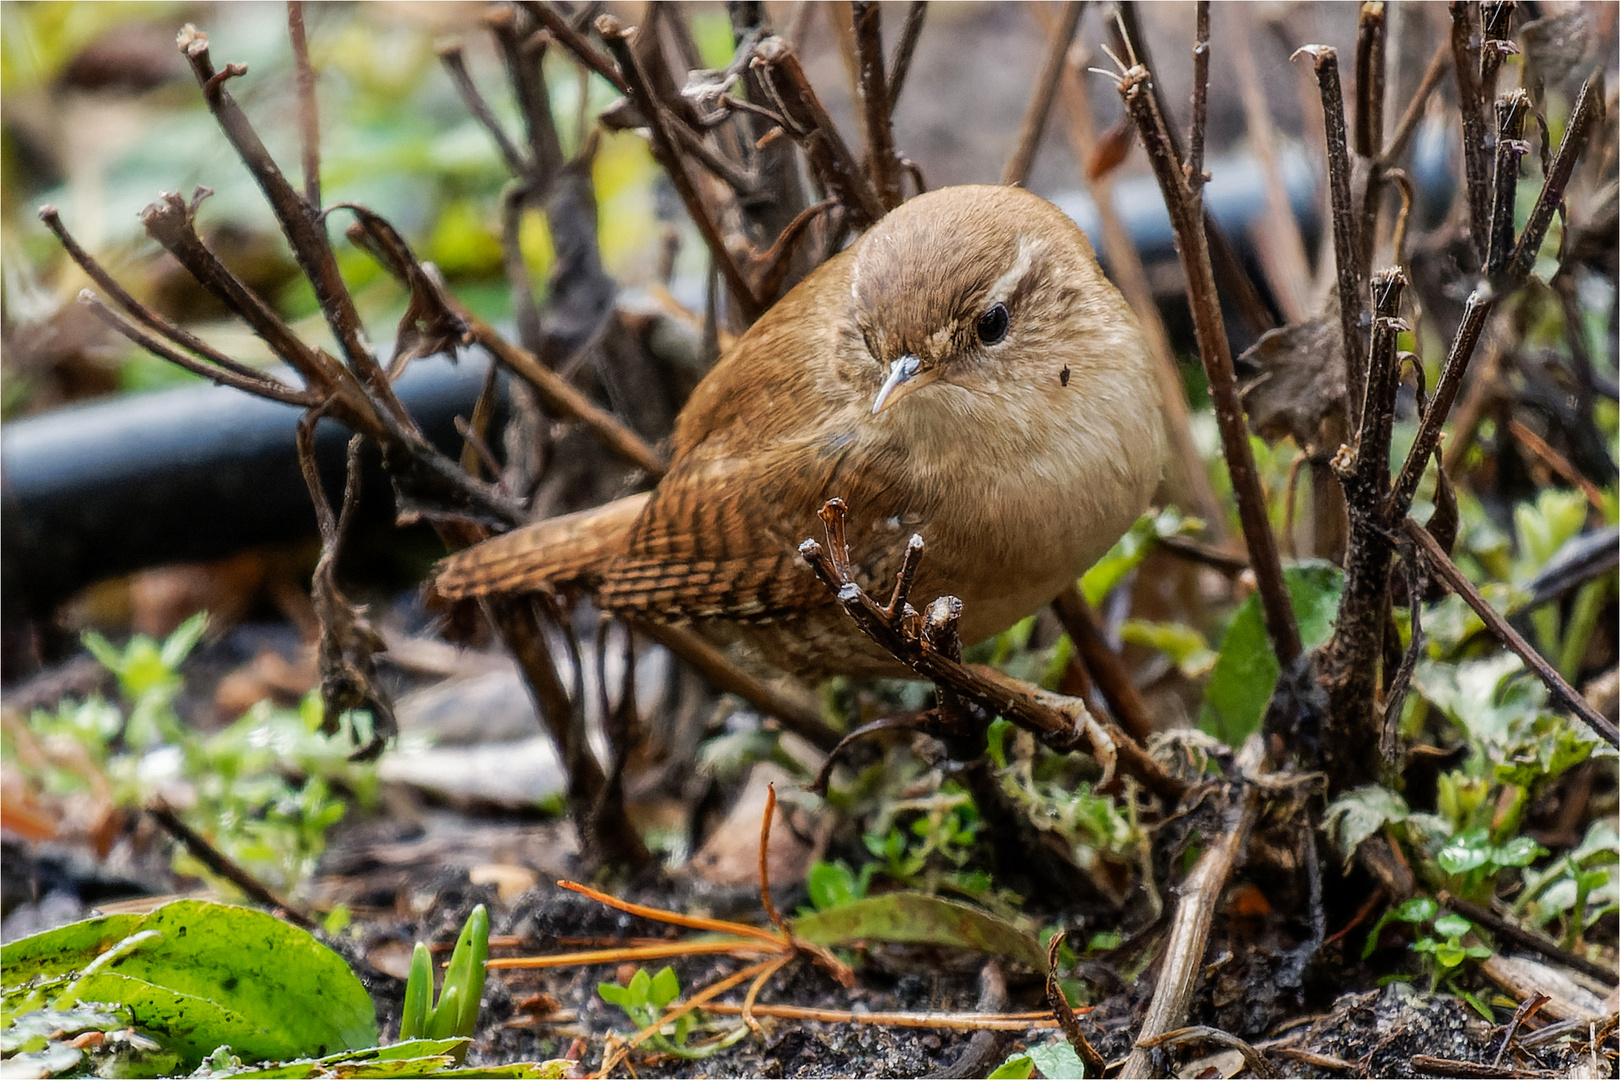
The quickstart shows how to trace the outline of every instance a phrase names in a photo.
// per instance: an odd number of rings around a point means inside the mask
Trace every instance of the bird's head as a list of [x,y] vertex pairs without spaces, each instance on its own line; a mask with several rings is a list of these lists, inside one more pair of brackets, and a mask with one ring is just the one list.
[[902,400],[941,382],[969,392],[994,393],[1049,376],[1054,386],[1069,385],[1061,341],[1083,331],[1086,285],[1092,272],[1101,280],[1086,240],[1071,220],[1053,205],[1019,188],[963,185],[914,197],[886,216],[860,240],[850,275],[854,321],[880,383],[870,403],[873,415],[892,409]]

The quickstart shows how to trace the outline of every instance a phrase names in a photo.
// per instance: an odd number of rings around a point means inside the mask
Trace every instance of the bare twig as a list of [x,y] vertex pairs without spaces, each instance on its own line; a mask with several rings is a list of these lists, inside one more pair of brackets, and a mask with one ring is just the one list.
[[1379,153],[1383,144],[1383,117],[1385,90],[1385,49],[1386,33],[1384,3],[1362,3],[1359,10],[1357,47],[1355,57],[1356,91],[1356,109],[1354,119],[1354,151],[1360,157],[1369,158]]
[[224,84],[230,78],[245,74],[246,67],[231,65],[216,73],[209,53],[207,37],[189,25],[182,29],[177,41],[195,75],[211,113],[258,184],[288,240],[301,269],[311,283],[317,302],[346,359],[379,407],[400,423],[408,423],[403,405],[399,402],[387,373],[381,367],[367,342],[359,314],[342,279],[318,209],[293,189]]
[[1058,595],[1051,605],[1117,721],[1136,739],[1144,742],[1158,730],[1129,673],[1118,655],[1109,645],[1097,625],[1095,613],[1077,588],[1071,585]]
[[1208,544],[1183,536],[1172,536],[1159,537],[1157,542],[1162,549],[1177,557],[1211,567],[1227,577],[1236,577],[1249,569],[1248,561],[1243,557],[1234,555]]
[[1403,519],[1440,438],[1441,429],[1462,384],[1462,380],[1492,310],[1502,293],[1523,283],[1529,273],[1579,157],[1604,107],[1596,75],[1584,82],[1539,195],[1513,253],[1497,277],[1471,293],[1436,386],[1430,407],[1425,413],[1387,503],[1384,520],[1391,526]]
[[182,821],[172,808],[160,797],[155,797],[145,805],[145,811],[169,833],[182,843],[190,854],[216,873],[238,887],[248,896],[264,906],[281,911],[289,921],[307,930],[316,930],[319,924],[300,909],[274,892]]
[[465,64],[464,49],[458,41],[439,47],[437,53],[464,104],[473,116],[490,135],[500,153],[508,171],[515,176],[524,177],[530,172],[530,166],[493,113],[488,104],[473,82]]
[[1487,628],[1514,652],[1548,687],[1556,701],[1611,746],[1620,745],[1620,734],[1613,723],[1591,706],[1480,594],[1470,581],[1463,575],[1428,531],[1411,518],[1405,518],[1400,527],[1417,542],[1427,566],[1455,590],[1486,624]]
[[892,108],[884,70],[880,6],[871,0],[854,0],[851,7],[859,69],[860,96],[865,124],[867,155],[874,189],[886,211],[899,205],[901,198],[899,163],[895,151],[891,121]]
[[1102,1076],[1106,1067],[1106,1061],[1085,1036],[1074,1010],[1067,998],[1058,975],[1059,965],[1058,955],[1067,934],[1059,930],[1048,942],[1047,953],[1048,967],[1045,990],[1048,1003],[1065,1037],[1082,1061],[1086,1075]]
[[320,184],[319,130],[315,75],[310,59],[305,30],[304,10],[301,0],[289,0],[287,7],[289,32],[296,74],[301,160],[304,183],[304,196],[309,205],[318,209],[321,205]]
[[1482,24],[1479,63],[1480,91],[1483,99],[1487,101],[1494,96],[1498,73],[1503,56],[1517,53],[1518,49],[1511,39],[1511,22],[1515,5],[1514,0],[1487,0],[1481,7]]
[[1336,790],[1371,781],[1378,760],[1371,750],[1379,745],[1383,725],[1376,720],[1376,667],[1384,645],[1389,576],[1393,555],[1380,512],[1389,483],[1389,458],[1397,379],[1396,337],[1404,325],[1399,319],[1400,302],[1406,279],[1398,267],[1375,273],[1371,287],[1375,313],[1360,424],[1353,452],[1342,449],[1332,463],[1342,485],[1350,516],[1351,534],[1345,558],[1344,589],[1332,639],[1322,651],[1320,677],[1328,696],[1328,715],[1323,724],[1321,752]]
[[1367,346],[1362,324],[1364,288],[1362,271],[1360,224],[1352,194],[1352,164],[1346,142],[1343,106],[1336,51],[1328,46],[1308,45],[1295,52],[1312,58],[1320,92],[1324,117],[1332,209],[1332,230],[1337,279],[1345,381],[1351,429],[1358,427],[1361,421],[1360,411],[1366,385],[1362,362]]
[[1165,959],[1153,997],[1132,1050],[1118,1075],[1132,1077],[1158,1075],[1149,1048],[1157,1038],[1181,1025],[1203,966],[1203,956],[1217,902],[1257,819],[1260,805],[1259,787],[1250,785],[1239,794],[1227,811],[1222,832],[1212,838],[1180,888],[1181,898],[1174,913],[1164,951]]
[[1455,896],[1443,890],[1436,897],[1440,904],[1485,927],[1498,936],[1561,965],[1581,972],[1612,986],[1620,985],[1620,976],[1612,965],[1596,963],[1581,955],[1562,948],[1555,943],[1505,918],[1489,908]]
[[1238,393],[1229,342],[1225,333],[1208,250],[1201,195],[1188,188],[1151,88],[1151,74],[1137,65],[1120,74],[1118,88],[1154,168],[1178,241],[1201,358],[1204,364],[1251,563],[1255,572],[1267,629],[1274,651],[1285,670],[1293,665],[1303,651],[1282,571],[1276,540],[1271,530]]
[[[1108,172],[1089,180],[1102,229],[1102,250],[1110,275],[1137,317],[1154,361],[1154,376],[1158,384],[1165,431],[1172,453],[1166,479],[1169,497],[1208,522],[1213,536],[1222,537],[1225,513],[1216,500],[1203,459],[1193,442],[1185,389],[1169,337],[1137,249],[1115,210],[1113,174]],[[1096,142],[1087,82],[1078,58],[1070,52],[1065,61],[1060,88],[1068,137],[1078,163],[1093,158]],[[1043,33],[1055,32],[1055,14],[1041,5],[1032,8]]]
[[896,106],[913,58],[923,25],[927,7],[927,0],[913,0],[908,8],[898,41],[889,66],[888,93],[891,116]]
[[[992,715],[1000,715],[1033,733],[1058,752],[1068,752],[1087,742],[1098,756],[1117,755],[1120,766],[1161,797],[1174,804],[1186,792],[1186,785],[1171,775],[1119,726],[1091,715],[1081,700],[1043,691],[984,666],[969,667],[950,655],[952,650],[930,639],[925,619],[899,599],[900,610],[891,614],[851,578],[844,541],[844,506],[841,499],[830,500],[820,513],[827,526],[827,546],[808,538],[798,550],[855,621],[862,632],[916,672]],[[944,596],[929,607],[956,607],[943,621],[948,624],[959,612],[960,600]],[[911,543],[921,550],[920,538]]]
[[633,867],[645,866],[650,855],[625,816],[623,801],[601,797],[609,781],[601,765],[587,747],[580,716],[561,679],[532,597],[490,596],[481,599],[485,612],[516,660],[535,699],[537,710],[566,766],[568,785],[565,795],[571,818],[580,832],[581,845],[589,852],[596,851],[615,864]]
[[1605,107],[1601,73],[1594,73],[1583,84],[1577,96],[1557,151],[1546,173],[1542,189],[1521,233],[1504,273],[1513,285],[1521,284],[1528,278],[1554,215],[1563,204],[1563,197],[1579,157],[1596,123],[1603,119]]
[[842,737],[823,721],[809,694],[798,697],[781,692],[733,664],[721,651],[690,629],[663,623],[637,621],[635,625],[638,631],[661,644],[690,665],[717,690],[733,693],[768,715],[775,717],[788,730],[802,737],[820,750],[830,750]]
[[1195,17],[1196,25],[1193,51],[1193,114],[1190,122],[1187,157],[1184,170],[1189,188],[1197,191],[1207,179],[1203,167],[1206,130],[1210,50],[1209,43],[1209,0],[1197,0]]
[[1488,245],[1490,204],[1485,114],[1486,103],[1479,77],[1480,40],[1474,5],[1463,0],[1452,0],[1449,6],[1452,20],[1451,43],[1462,121],[1462,147],[1471,238],[1477,258],[1482,259]]
[[334,515],[324,490],[315,453],[315,428],[320,416],[318,408],[307,411],[299,421],[295,439],[299,463],[312,500],[321,541],[321,553],[312,576],[311,599],[320,624],[318,656],[323,717],[321,730],[330,736],[339,733],[344,712],[366,709],[372,716],[372,734],[367,744],[354,750],[350,760],[372,760],[381,754],[387,741],[399,732],[391,695],[378,677],[375,655],[386,650],[385,642],[366,618],[363,607],[357,607],[345,597],[336,584],[336,566],[360,496],[362,435],[353,435],[348,442],[346,480],[339,514]]
[[[1257,336],[1276,325],[1272,315],[1213,215],[1201,205],[1208,255],[1227,296],[1253,334]],[[1108,28],[1120,54],[1128,65],[1139,66],[1151,73],[1154,68],[1137,16],[1134,0],[1120,0],[1113,19]],[[1168,146],[1179,171],[1182,167],[1183,155],[1178,134],[1169,121],[1170,114],[1157,83],[1150,78],[1149,87],[1158,114],[1163,118]]]
[[1408,143],[1424,113],[1429,98],[1443,77],[1447,68],[1452,61],[1452,53],[1449,43],[1443,41],[1437,48],[1413,96],[1397,124],[1396,129],[1378,155],[1378,165],[1383,166],[1391,165],[1403,155]]
[[630,34],[612,15],[602,15],[596,22],[597,30],[613,53],[629,86],[627,94],[640,109],[649,125],[652,151],[665,170],[705,243],[745,321],[751,322],[762,313],[764,306],[747,279],[735,254],[727,244],[710,209],[687,172],[683,157],[677,150],[676,137],[670,129],[681,121],[670,115],[648,82],[631,45]]
[[[63,246],[69,255],[102,291],[139,322],[198,357],[243,379],[265,384],[279,392],[296,393],[292,388],[273,376],[232,359],[138,301],[113,278],[100,263],[83,248],[61,222],[59,212],[54,205],[47,204],[40,207],[37,215]],[[203,369],[191,369],[213,380],[217,377]]]
[[1241,1054],[1249,1072],[1257,1078],[1278,1078],[1283,1076],[1258,1049],[1241,1039],[1217,1028],[1201,1025],[1182,1028],[1162,1034],[1150,1040],[1138,1039],[1136,1046],[1151,1048],[1185,1042],[1201,1041],[1236,1050]]
[[543,59],[552,35],[544,31],[532,32],[534,24],[527,16],[528,8],[512,8],[495,5],[485,19],[497,42],[528,138],[530,162],[527,172],[514,174],[529,177],[540,191],[561,170],[564,158],[553,118],[549,92],[543,74]]
[[827,192],[838,199],[850,216],[850,225],[863,229],[883,217],[883,205],[839,134],[836,127],[810,85],[794,52],[782,38],[768,37],[755,48],[756,62],[765,85],[777,102],[782,116],[788,123],[788,133],[803,147],[810,167]]
[[1049,34],[1046,52],[1021,124],[1015,147],[1002,172],[1001,183],[1007,185],[1023,185],[1026,181],[1048,120],[1066,55],[1085,9],[1084,0],[1069,0],[1064,6],[1056,28]]
[[1509,432],[1516,440],[1544,463],[1558,477],[1582,492],[1594,509],[1601,513],[1606,509],[1602,490],[1583,474],[1565,457],[1516,417],[1508,422]]
[[205,364],[171,347],[162,339],[142,329],[110,308],[92,290],[84,289],[79,295],[79,301],[88,307],[94,315],[120,334],[155,355],[218,384],[231,386],[256,396],[293,405],[309,406],[317,403],[319,395],[311,390],[298,390],[269,378],[259,379],[243,376]]
[[1236,21],[1236,32],[1231,35],[1233,55],[1242,100],[1250,150],[1260,163],[1265,179],[1266,219],[1264,230],[1276,267],[1266,266],[1268,282],[1288,324],[1302,322],[1312,314],[1309,261],[1297,218],[1293,211],[1277,157],[1278,141],[1274,131],[1267,94],[1261,86],[1251,44],[1254,33],[1253,14],[1249,5],[1237,3],[1224,11]]
[[622,94],[630,94],[629,85],[615,63],[595,49],[569,21],[548,4],[543,2],[526,5],[527,9],[544,24],[547,30],[587,68],[603,78]]
[[1484,265],[1486,275],[1495,275],[1502,270],[1514,246],[1513,224],[1520,158],[1529,151],[1529,144],[1522,139],[1525,120],[1529,109],[1528,95],[1521,89],[1506,94],[1497,102],[1496,112],[1498,128],[1491,212],[1491,223]]
[[475,340],[506,366],[535,389],[548,409],[583,424],[618,456],[645,471],[652,478],[661,477],[667,467],[661,455],[611,413],[597,406],[565,379],[545,366],[530,352],[508,341],[493,328],[456,301],[451,300],[451,308],[465,320]]

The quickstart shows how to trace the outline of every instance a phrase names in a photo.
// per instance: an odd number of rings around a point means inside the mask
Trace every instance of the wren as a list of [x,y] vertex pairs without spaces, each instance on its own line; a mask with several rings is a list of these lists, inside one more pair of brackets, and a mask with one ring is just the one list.
[[443,560],[434,587],[447,598],[543,590],[587,594],[598,607],[636,619],[689,623],[715,638],[744,638],[772,664],[799,677],[909,675],[908,670],[864,636],[796,551],[803,539],[823,537],[818,511],[833,496],[847,502],[850,565],[859,583],[881,597],[891,588],[910,535],[921,534],[927,547],[910,596],[925,601],[948,592],[962,598],[962,642],[982,641],[1039,609],[1101,556],[1147,506],[1161,475],[1164,441],[1156,383],[1137,320],[1102,271],[1083,232],[1058,208],[1021,188],[961,185],[922,194],[899,206],[766,311],[704,378],[676,420],[671,467],[654,490],[514,530]]

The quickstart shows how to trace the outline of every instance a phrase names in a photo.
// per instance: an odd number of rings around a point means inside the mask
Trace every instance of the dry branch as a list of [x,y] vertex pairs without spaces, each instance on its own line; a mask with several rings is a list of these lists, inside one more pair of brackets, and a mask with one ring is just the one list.
[[[1100,759],[1116,755],[1121,768],[1172,805],[1188,790],[1184,783],[1172,776],[1127,733],[1106,719],[1094,717],[1080,700],[1046,692],[982,665],[968,666],[951,656],[962,602],[953,596],[936,599],[926,619],[907,604],[908,574],[903,570],[889,606],[880,605],[854,581],[845,560],[844,503],[834,498],[820,512],[827,527],[827,546],[808,538],[798,550],[855,621],[862,632],[919,675],[985,711],[988,716],[1000,715],[1034,734],[1055,751],[1069,752],[1087,744]],[[914,567],[923,550],[922,538],[914,536],[908,545],[907,560]]]
[[892,107],[883,63],[880,6],[871,0],[856,0],[851,5],[856,49],[859,62],[859,83],[866,138],[866,150],[873,186],[885,211],[898,206],[901,200],[900,168],[894,145],[891,121]]
[[1181,898],[1176,907],[1164,949],[1165,958],[1153,996],[1134,1045],[1119,1074],[1127,1078],[1162,1075],[1153,1063],[1150,1047],[1154,1040],[1181,1025],[1203,967],[1203,957],[1216,905],[1260,812],[1260,790],[1252,784],[1236,795],[1226,812],[1221,835],[1212,839],[1180,887]]
[[1276,540],[1271,530],[1236,383],[1230,346],[1225,331],[1209,255],[1201,192],[1189,188],[1152,89],[1151,73],[1137,64],[1118,75],[1118,89],[1150,159],[1170,216],[1186,278],[1200,355],[1204,365],[1239,514],[1262,601],[1264,619],[1273,649],[1285,670],[1293,665],[1303,651],[1282,572]]
[[1323,107],[1332,211],[1332,231],[1339,304],[1343,361],[1351,428],[1359,426],[1365,382],[1362,362],[1366,348],[1366,337],[1362,327],[1364,284],[1360,222],[1352,192],[1353,167],[1347,147],[1343,103],[1336,52],[1331,47],[1311,45],[1299,49],[1294,56],[1308,55],[1313,61]]
[[1013,152],[1004,167],[1000,183],[1006,185],[1022,185],[1026,182],[1047,123],[1063,70],[1066,56],[1086,6],[1083,0],[1067,0],[1055,28],[1049,30],[1048,45],[1023,117]]
[[1402,522],[1403,530],[1416,541],[1425,564],[1454,589],[1485,623],[1488,629],[1522,659],[1549,689],[1560,706],[1575,716],[1611,746],[1620,746],[1620,732],[1577,691],[1490,605],[1454,564],[1429,531],[1409,517]]

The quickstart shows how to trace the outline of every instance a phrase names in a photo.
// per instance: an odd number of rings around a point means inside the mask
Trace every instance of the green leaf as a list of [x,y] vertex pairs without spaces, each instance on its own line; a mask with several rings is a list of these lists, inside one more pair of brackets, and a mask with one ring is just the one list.
[[1458,938],[1472,929],[1473,925],[1468,919],[1454,913],[1449,913],[1436,919],[1434,923],[1434,928],[1436,932],[1450,938]]
[[480,903],[474,907],[465,921],[446,971],[440,999],[429,1018],[426,1029],[429,1036],[434,1038],[469,1037],[474,1033],[486,971],[485,965],[488,955],[489,918],[486,908]]
[[1433,950],[1436,961],[1443,968],[1448,969],[1460,965],[1467,956],[1466,951],[1459,945],[1448,941],[1443,943],[1435,943]]
[[1138,565],[1152,549],[1155,536],[1155,516],[1150,512],[1142,515],[1120,539],[1081,577],[1080,588],[1087,602],[1094,606],[1100,603],[1127,573]]
[[1520,835],[1491,850],[1491,861],[1500,867],[1520,867],[1527,866],[1546,851],[1530,837]]
[[1580,533],[1587,519],[1588,505],[1582,492],[1543,487],[1534,504],[1520,503],[1514,506],[1514,521],[1520,555],[1515,566],[1515,582],[1521,584],[1535,574],[1570,540]]
[[1465,831],[1450,839],[1437,853],[1436,860],[1441,869],[1449,874],[1461,874],[1484,866],[1490,859],[1491,850],[1486,829],[1476,828]]
[[832,909],[793,920],[793,933],[811,943],[826,946],[845,946],[868,940],[961,947],[1016,959],[1041,974],[1047,970],[1046,954],[1034,937],[993,916],[975,908],[915,892],[896,892],[863,899]]
[[600,982],[597,986],[597,991],[599,995],[605,1002],[619,1007],[628,1011],[635,1004],[632,1000],[629,989],[614,982]]
[[1084,1080],[1086,1075],[1084,1066],[1074,1048],[1066,1040],[1028,1048],[1027,1052],[1034,1065],[1047,1080]]
[[841,860],[833,863],[818,861],[813,863],[807,874],[806,883],[812,906],[817,910],[824,910],[847,903],[864,894],[855,875],[846,863]]
[[680,988],[678,978],[672,968],[666,965],[651,979],[649,1001],[653,1008],[661,1011],[680,996]]
[[988,1080],[1029,1080],[1034,1074],[1035,1066],[1031,1057],[1027,1054],[1016,1054],[1009,1057],[1004,1063],[988,1074]]
[[[1239,609],[1225,635],[1207,687],[1199,727],[1233,747],[1258,728],[1281,670],[1266,636],[1258,594],[1250,596]],[[1285,569],[1284,575],[1305,649],[1320,647],[1330,636],[1342,589],[1342,572],[1325,561],[1310,561]]]
[[[377,1032],[371,999],[342,959],[307,933],[263,913],[229,905],[187,900],[171,902],[142,917],[103,916],[32,936],[0,947],[0,964],[8,995],[34,978],[72,976],[71,992],[77,1000],[106,1002],[129,1008],[136,1029],[180,1054],[193,1067],[222,1043],[247,1060],[283,1059],[375,1045]],[[142,934],[153,935],[97,966],[98,958]]]
[[1476,740],[1500,745],[1508,738],[1513,722],[1533,717],[1546,702],[1545,687],[1536,679],[1511,679],[1522,671],[1523,663],[1516,655],[1504,651],[1481,659],[1449,664],[1420,661],[1414,674],[1413,684],[1424,697],[1438,707],[1464,731]]
[[412,961],[405,990],[399,1035],[402,1040],[411,1040],[421,1037],[426,1030],[433,990],[433,977],[431,955],[425,943],[417,942],[414,947]]
[[160,648],[159,657],[163,666],[172,671],[178,668],[199,642],[208,625],[208,618],[206,612],[197,612],[185,621],[171,633]]
[[1406,923],[1421,923],[1433,919],[1438,912],[1438,902],[1432,898],[1425,896],[1416,896],[1405,901],[1395,909],[1395,918]]
[[1405,820],[1410,810],[1401,795],[1379,785],[1368,785],[1345,793],[1327,807],[1323,821],[1329,837],[1335,841],[1343,854],[1347,868],[1360,843],[1389,823],[1399,823]]
[[1168,655],[1183,675],[1189,678],[1200,678],[1209,673],[1217,659],[1217,654],[1209,648],[1207,641],[1197,630],[1179,623],[1163,623],[1133,618],[1125,620],[1120,629],[1120,637],[1125,642],[1158,650]]

